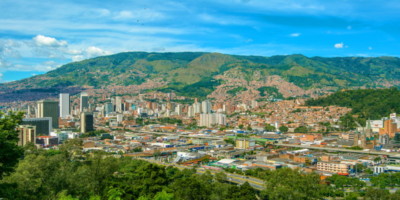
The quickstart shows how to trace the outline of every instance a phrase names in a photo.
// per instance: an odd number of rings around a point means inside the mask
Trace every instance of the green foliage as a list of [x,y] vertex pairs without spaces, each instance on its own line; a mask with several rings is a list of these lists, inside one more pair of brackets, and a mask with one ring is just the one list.
[[346,149],[355,150],[363,150],[363,148],[358,146],[353,146],[351,147],[346,147]]
[[308,174],[302,174],[300,171],[287,168],[283,168],[275,171],[266,175],[264,179],[266,182],[266,189],[262,193],[263,196],[268,199],[320,199],[325,196],[328,189],[325,185],[320,184],[319,175],[314,173]]
[[269,96],[276,99],[284,99],[283,95],[280,93],[276,87],[271,87],[266,86],[258,88],[259,93],[260,91],[260,96],[262,96],[263,97],[268,95]]
[[[335,105],[340,106],[352,108],[351,115],[357,115],[364,120],[364,124],[366,119],[377,119],[382,117],[387,116],[391,113],[395,112],[400,113],[400,102],[396,100],[400,98],[400,90],[396,88],[390,88],[388,89],[366,89],[352,90],[340,91],[330,95],[326,97],[322,97],[317,99],[311,99],[306,101],[306,105],[313,106],[324,106]],[[346,119],[346,122],[350,120],[352,119]],[[349,115],[345,117],[350,118]]]
[[354,190],[354,191],[358,191],[364,187],[366,186],[365,182],[361,181],[357,178],[348,177],[335,174],[332,176],[327,178],[326,181],[334,185],[332,186],[339,189],[350,188]]
[[400,185],[400,173],[389,173],[391,174],[386,173],[382,173],[377,176],[371,177],[371,183],[375,186],[382,188],[391,187],[399,187]]
[[[150,79],[160,78],[169,84],[161,88],[152,88],[153,90],[168,91],[174,91],[181,95],[204,98],[214,90],[221,82],[213,79],[215,75],[221,75],[230,71],[235,71],[242,75],[242,79],[248,81],[263,81],[265,76],[278,75],[284,79],[304,89],[329,87],[335,90],[344,88],[365,86],[371,88],[387,87],[387,83],[393,83],[400,79],[399,58],[391,57],[364,58],[360,57],[327,58],[317,57],[308,58],[302,55],[274,56],[270,57],[250,56],[238,56],[215,53],[187,52],[169,53],[126,52],[108,56],[104,56],[67,64],[48,73],[12,83],[5,83],[4,87],[15,88],[28,88],[32,89],[54,87],[85,86],[91,86],[98,88],[113,85],[139,85]],[[283,97],[275,87],[263,87],[259,89],[261,95],[269,94],[275,98]],[[256,72],[262,76],[255,76]]]
[[94,200],[105,199],[116,200],[121,199],[150,199],[154,200],[189,199],[254,199],[258,192],[246,183],[241,186],[232,185],[226,182],[226,175],[222,173],[213,176],[208,172],[199,176],[195,170],[185,169],[181,171],[173,167],[166,167],[139,160],[133,160],[129,158],[116,158],[103,152],[95,152],[87,154],[77,151],[76,146],[80,140],[64,143],[60,148],[61,153],[55,154],[47,154],[45,150],[31,150],[19,164],[14,172],[0,181],[0,194],[3,199],[60,199],[66,200],[83,199],[90,199]]
[[235,140],[231,138],[228,138],[223,140],[228,144],[231,144],[235,146],[236,144],[235,145]]
[[13,171],[13,167],[17,164],[19,159],[23,154],[22,148],[16,145],[19,140],[18,135],[16,128],[17,126],[22,120],[23,113],[15,113],[11,112],[7,114],[0,112],[0,178],[5,175]]
[[196,97],[202,99],[203,99],[214,90],[216,86],[220,85],[220,81],[214,79],[210,77],[203,77],[200,81],[190,84],[186,85],[179,83],[173,83],[171,84],[166,88],[159,89],[159,91],[164,92],[176,92],[178,95],[190,97]]
[[103,130],[94,130],[96,131],[92,131],[85,133],[81,134],[80,137],[81,138],[92,137],[99,136],[104,133],[107,133],[107,131]]
[[243,87],[236,87],[236,88],[228,90],[227,93],[228,94],[235,96],[237,94],[243,91],[247,91],[247,88]]
[[308,128],[304,126],[300,126],[294,129],[295,134],[296,133],[307,133],[308,132]]
[[269,124],[266,124],[264,128],[265,131],[272,132],[276,130],[276,127]]
[[283,133],[287,133],[289,129],[288,127],[284,126],[280,126],[279,129],[279,131]]

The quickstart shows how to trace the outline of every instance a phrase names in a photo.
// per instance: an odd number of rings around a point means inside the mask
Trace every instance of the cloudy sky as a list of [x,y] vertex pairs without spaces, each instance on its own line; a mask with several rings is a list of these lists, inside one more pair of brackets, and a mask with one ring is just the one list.
[[225,0],[120,0],[116,1],[98,0],[37,0],[0,0],[0,83],[21,79],[37,74],[41,74],[67,63],[93,57],[128,51],[174,52],[185,51],[197,51],[218,52],[232,54],[269,56],[274,55],[303,54],[307,56],[400,56],[400,0],[394,0]]

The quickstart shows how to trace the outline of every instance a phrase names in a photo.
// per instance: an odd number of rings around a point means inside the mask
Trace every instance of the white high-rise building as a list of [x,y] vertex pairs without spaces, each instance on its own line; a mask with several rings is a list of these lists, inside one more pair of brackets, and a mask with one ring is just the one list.
[[61,118],[66,118],[69,114],[70,116],[70,95],[67,93],[60,93],[59,98],[59,104],[60,111],[59,113]]
[[116,108],[115,106],[116,109],[115,109],[117,113],[122,113],[123,109],[122,108],[122,97],[118,96],[116,97],[115,98],[115,104]]
[[87,93],[86,92],[82,92],[80,96],[80,112],[83,112],[88,111],[89,107],[89,97]]
[[193,105],[194,114],[201,113],[201,103],[197,102],[196,101]]
[[193,106],[189,106],[188,109],[188,114],[187,112],[188,117],[194,117],[195,115]]
[[182,113],[182,107],[179,103],[175,108],[175,110],[176,114],[180,116]]
[[226,116],[225,114],[217,113],[213,113],[209,114],[204,113],[199,115],[201,116],[200,117],[199,126],[211,127],[215,125],[226,125]]
[[201,106],[202,110],[202,113],[211,113],[211,102],[208,100],[204,100],[206,101],[203,101],[201,105],[203,106]]

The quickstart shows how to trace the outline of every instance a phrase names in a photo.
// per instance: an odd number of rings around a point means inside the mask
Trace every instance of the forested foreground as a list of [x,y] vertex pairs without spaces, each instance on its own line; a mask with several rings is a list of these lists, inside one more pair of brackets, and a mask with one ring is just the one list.
[[101,151],[89,153],[83,153],[81,148],[82,144],[82,139],[69,140],[64,144],[59,146],[59,150],[47,150],[37,149],[32,145],[28,145],[23,149],[16,145],[17,138],[15,129],[15,125],[19,123],[22,115],[16,114],[4,115],[0,112],[0,198],[14,200],[22,199],[43,200],[49,199],[68,200],[80,199],[103,200],[137,199],[144,200],[212,200],[241,199],[245,200],[258,199],[324,199],[328,198],[351,199],[363,198],[368,199],[400,199],[400,191],[390,195],[388,189],[400,186],[400,174],[382,174],[371,179],[372,186],[368,186],[363,182],[355,178],[335,175],[322,182],[318,174],[312,173],[305,173],[287,168],[274,171],[258,169],[248,170],[246,174],[260,178],[266,181],[266,188],[262,191],[257,191],[248,184],[236,185],[229,183],[226,176],[222,171],[214,176],[209,172],[200,175],[193,169],[180,170],[173,167],[167,167],[129,158],[121,158]]

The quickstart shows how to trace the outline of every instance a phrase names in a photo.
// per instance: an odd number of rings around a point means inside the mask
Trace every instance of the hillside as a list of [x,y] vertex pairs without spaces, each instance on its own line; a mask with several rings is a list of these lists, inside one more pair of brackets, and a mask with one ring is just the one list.
[[391,113],[400,113],[400,101],[397,100],[400,98],[400,90],[396,88],[390,88],[386,89],[367,89],[351,90],[339,91],[332,94],[328,96],[315,99],[310,99],[306,101],[306,105],[313,106],[327,106],[334,105],[352,108],[352,114],[357,115],[361,118],[368,119],[379,119],[382,117],[387,117]]
[[151,91],[174,92],[184,96],[196,97],[223,98],[223,100],[247,97],[259,99],[296,96],[313,96],[346,88],[382,88],[400,85],[400,59],[395,57],[378,57],[374,58],[352,57],[325,58],[319,57],[308,57],[301,55],[275,56],[269,57],[228,55],[216,53],[192,52],[166,53],[128,52],[107,56],[99,57],[78,62],[69,63],[45,74],[10,83],[0,84],[0,102],[8,101],[17,99],[32,100],[36,98],[32,91],[38,90],[42,91],[41,98],[54,95],[59,92],[67,90],[77,92],[89,88],[104,89],[121,86],[134,89],[138,92]]

